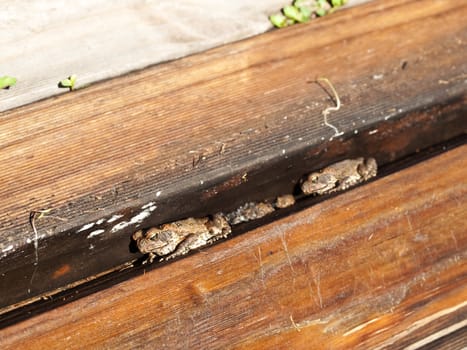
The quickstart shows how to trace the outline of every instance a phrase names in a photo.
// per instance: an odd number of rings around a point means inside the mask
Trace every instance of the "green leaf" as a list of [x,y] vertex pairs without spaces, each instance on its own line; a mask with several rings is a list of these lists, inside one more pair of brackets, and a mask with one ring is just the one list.
[[66,79],[64,79],[59,82],[59,84],[61,87],[70,88],[72,84],[71,83],[70,79],[68,78]]
[[316,0],[295,0],[293,4],[294,6],[298,8],[303,7],[315,7],[316,5]]
[[324,8],[329,7],[329,3],[325,0],[317,0],[317,2],[318,6]]
[[275,27],[282,28],[287,26],[288,25],[287,21],[287,17],[285,17],[282,13],[278,13],[278,14],[271,15],[269,18],[271,22]]
[[300,10],[294,6],[290,5],[288,5],[283,8],[284,15],[293,20],[295,21],[300,22],[305,22],[306,20]]
[[7,89],[10,87],[15,85],[17,81],[17,79],[13,77],[9,76],[2,76],[4,77],[0,77],[0,89]]
[[71,83],[71,88],[73,89],[77,78],[78,77],[74,74],[70,76],[69,79]]
[[332,0],[331,3],[333,7],[339,7],[345,5],[345,3],[348,1],[344,0]]
[[326,15],[327,11],[325,9],[321,8],[320,8],[316,10],[316,14],[321,17],[325,15]]
[[304,7],[299,7],[299,11],[300,11],[302,16],[303,22],[310,20],[312,14],[312,10],[311,8],[307,6],[302,6]]
[[289,26],[295,24],[296,22],[295,20],[288,18],[287,19],[286,26]]
[[60,88],[68,88],[71,90],[73,90],[77,77],[77,76],[73,74],[67,78],[60,81],[58,85],[59,85]]

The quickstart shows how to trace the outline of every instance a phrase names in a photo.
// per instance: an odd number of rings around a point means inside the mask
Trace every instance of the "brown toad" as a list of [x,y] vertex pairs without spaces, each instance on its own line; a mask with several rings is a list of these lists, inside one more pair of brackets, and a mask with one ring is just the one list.
[[282,195],[276,198],[276,200],[274,204],[275,207],[281,209],[289,207],[295,204],[295,199],[293,195],[291,194],[284,194],[286,195]]
[[361,158],[344,160],[331,165],[318,172],[314,172],[308,175],[307,179],[301,186],[303,193],[307,195],[322,195],[346,189],[354,185],[367,180],[372,177],[376,176],[377,172],[377,164],[375,158]]
[[226,214],[227,221],[232,225],[236,225],[245,222],[247,222],[261,218],[271,213],[275,210],[272,204],[265,202],[248,202],[238,208],[234,211]]
[[156,256],[162,257],[160,260],[167,260],[187,253],[192,250],[206,245],[226,236],[231,233],[231,228],[222,214],[215,214],[214,216],[201,218],[190,218],[169,223],[143,231],[141,230],[133,234],[133,239],[136,241],[139,251],[144,254],[149,253],[148,259],[144,262],[152,263]]

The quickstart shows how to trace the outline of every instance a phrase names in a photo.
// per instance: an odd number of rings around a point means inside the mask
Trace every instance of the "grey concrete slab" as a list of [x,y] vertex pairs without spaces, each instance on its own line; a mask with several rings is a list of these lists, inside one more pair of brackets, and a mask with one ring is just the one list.
[[[0,0],[0,76],[9,75],[18,78],[18,84],[9,90],[0,90],[0,112],[9,109],[68,91],[57,87],[57,83],[71,74],[78,74],[77,87],[146,67],[161,62],[178,58],[217,46],[263,33],[272,27],[267,17],[289,2],[282,0],[242,0],[221,2],[213,0],[183,0],[177,1],[121,0],[117,1],[95,0],[76,1],[46,0]],[[351,0],[350,6],[365,1]]]

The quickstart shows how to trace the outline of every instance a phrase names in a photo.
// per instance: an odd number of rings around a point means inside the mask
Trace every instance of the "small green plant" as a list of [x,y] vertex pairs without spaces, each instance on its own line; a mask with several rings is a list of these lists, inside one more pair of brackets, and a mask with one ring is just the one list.
[[276,13],[278,14],[271,15],[269,18],[272,24],[276,27],[281,28],[291,25],[295,23],[295,21],[287,17],[284,14],[280,13]]
[[323,16],[333,12],[338,8],[344,5],[348,0],[295,0],[292,5],[287,5],[282,8],[281,12],[271,15],[269,18],[272,24],[276,27],[281,28],[297,23],[302,23],[307,22],[311,19]]
[[69,89],[71,92],[74,88],[75,83],[77,78],[77,76],[73,74],[67,78],[60,81],[58,85],[61,88],[69,88]]
[[9,76],[4,76],[0,77],[0,89],[8,89],[16,84],[17,80],[16,78]]

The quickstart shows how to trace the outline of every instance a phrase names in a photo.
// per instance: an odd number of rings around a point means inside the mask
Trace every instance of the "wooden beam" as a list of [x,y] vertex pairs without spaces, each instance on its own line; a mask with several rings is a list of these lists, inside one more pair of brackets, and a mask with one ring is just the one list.
[[160,268],[141,267],[139,276],[0,331],[3,349],[34,348],[60,348],[75,349],[91,347],[119,349],[150,347],[161,347],[173,349],[214,348],[249,349],[282,348],[319,348],[346,349],[359,347],[367,349],[400,348],[445,340],[451,335],[455,338],[464,326],[467,308],[465,288],[467,241],[465,226],[467,215],[465,176],[467,146],[464,145],[399,172],[320,203],[312,207]]
[[[372,156],[383,166],[440,143],[465,135],[466,125],[465,81],[466,63],[467,4],[459,3],[454,11],[442,1],[414,1],[391,0],[372,2],[307,24],[290,27],[98,84],[0,114],[1,169],[0,206],[0,288],[6,292],[0,302],[1,313],[20,303],[113,269],[140,256],[129,248],[131,235],[135,230],[190,216],[202,216],[232,209],[248,201],[265,199],[292,192],[302,177],[312,171],[345,158]],[[333,83],[342,102],[342,108],[329,116],[328,121],[344,134],[336,138],[334,129],[324,124],[322,111],[334,103],[324,88],[313,81],[323,75]],[[29,221],[30,211],[50,210],[36,222],[38,237],[33,233]]]

